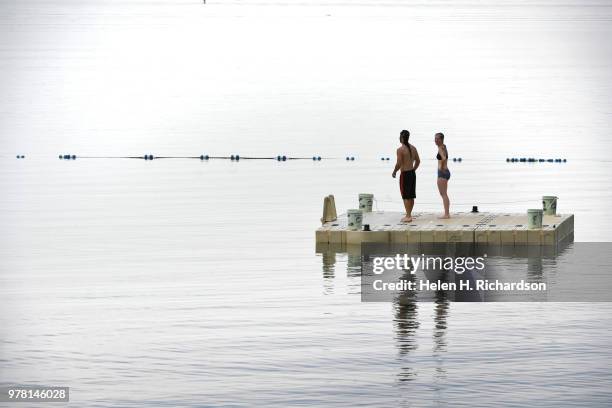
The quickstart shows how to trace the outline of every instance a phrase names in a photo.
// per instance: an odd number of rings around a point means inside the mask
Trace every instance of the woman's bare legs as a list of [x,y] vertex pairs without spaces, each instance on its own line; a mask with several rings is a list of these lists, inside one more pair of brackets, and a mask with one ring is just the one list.
[[450,218],[449,208],[450,206],[450,202],[449,198],[447,194],[448,180],[438,176],[437,181],[438,189],[443,201],[444,209],[444,215],[438,218],[446,219]]
[[401,219],[402,222],[410,222],[413,220],[411,214],[412,210],[414,206],[414,199],[403,199],[403,201],[405,208],[406,212],[406,216]]

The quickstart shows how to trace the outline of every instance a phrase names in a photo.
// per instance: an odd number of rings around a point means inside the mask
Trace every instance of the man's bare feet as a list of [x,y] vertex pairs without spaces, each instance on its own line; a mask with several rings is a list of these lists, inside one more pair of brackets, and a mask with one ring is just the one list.
[[445,214],[439,217],[437,218],[442,219],[450,219],[450,215],[449,214]]
[[404,216],[401,220],[401,222],[412,222],[413,220],[414,219],[410,216]]

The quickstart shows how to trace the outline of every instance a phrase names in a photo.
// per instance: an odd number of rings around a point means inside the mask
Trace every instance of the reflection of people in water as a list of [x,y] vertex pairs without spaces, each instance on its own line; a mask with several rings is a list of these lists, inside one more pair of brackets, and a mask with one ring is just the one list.
[[442,290],[438,290],[435,295],[435,309],[434,322],[435,322],[433,338],[434,342],[433,349],[434,352],[442,351],[446,351],[446,342],[445,338],[446,332],[449,307],[449,301],[446,292]]
[[[416,350],[417,346],[416,335],[419,327],[418,314],[418,305],[415,291],[403,291],[394,301],[395,313],[394,317],[395,329],[395,336],[400,356],[408,355],[412,351]],[[411,365],[403,365],[398,375],[398,381],[402,382],[415,380],[416,376],[416,372]],[[410,281],[415,282],[415,275],[410,273],[410,271],[406,271],[400,279],[404,279]]]
[[397,160],[391,177],[395,178],[397,172],[401,170],[399,183],[401,194],[405,208],[406,214],[401,220],[403,222],[412,222],[412,210],[414,206],[416,179],[416,171],[420,164],[420,159],[417,150],[413,145],[409,144],[409,138],[410,134],[408,130],[402,130],[400,134],[400,139],[401,145],[397,150]]
[[[398,293],[393,302],[394,315],[393,319],[395,338],[400,358],[409,355],[418,348],[417,334],[420,324],[418,317],[419,309],[417,291],[404,290]],[[446,351],[446,340],[447,322],[450,304],[447,291],[439,290],[434,293],[433,317],[434,321],[432,358],[438,357],[440,353]],[[331,255],[334,250],[330,248],[329,252],[323,250],[323,279],[326,283],[334,279],[334,266],[336,262],[336,257]],[[347,277],[359,277],[361,273],[362,259],[359,253],[349,254],[347,261]],[[410,363],[410,359],[402,360],[402,367],[397,376],[398,381],[403,382],[414,380],[417,374],[414,366]],[[409,269],[402,270],[399,279],[416,283],[418,278],[416,274],[411,273],[414,269],[414,265],[409,261]],[[436,371],[436,377],[441,378],[446,375],[442,359],[435,359],[438,364]],[[449,282],[447,274],[438,269],[435,279],[444,282]],[[354,273],[359,268],[359,274]],[[360,283],[357,289],[362,289]]]
[[[414,350],[416,350],[418,345],[416,339],[417,330],[420,325],[418,318],[418,301],[416,291],[405,290],[395,299],[395,316],[394,320],[396,328],[396,335],[397,345],[400,355],[405,355]],[[446,352],[446,340],[447,322],[450,303],[448,299],[448,294],[443,290],[437,290],[434,296],[434,314],[433,347],[432,352],[434,357],[438,357],[440,352]],[[399,381],[409,381],[415,379],[416,373],[412,366],[403,366],[398,376]],[[403,275],[400,279],[416,282],[417,277],[408,270]],[[436,368],[436,378],[443,378],[446,374],[444,367],[440,366]],[[446,273],[441,273],[435,277],[443,282],[449,282]],[[440,358],[435,360],[442,365]]]
[[[396,325],[396,337],[400,354],[406,354],[410,351],[416,349],[416,344],[414,337],[419,326],[418,317],[418,307],[415,291],[404,291],[396,298],[395,313],[394,321]],[[415,282],[415,276],[408,271],[400,279]]]

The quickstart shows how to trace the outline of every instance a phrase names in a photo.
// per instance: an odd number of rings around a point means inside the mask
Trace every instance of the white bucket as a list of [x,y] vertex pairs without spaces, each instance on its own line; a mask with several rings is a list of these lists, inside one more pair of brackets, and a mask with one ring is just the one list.
[[543,211],[542,209],[528,209],[527,212],[528,224],[528,228],[531,229],[542,229]]
[[544,214],[549,215],[556,215],[557,199],[559,198],[555,196],[543,196],[542,198],[543,206],[543,210]]
[[347,212],[348,225],[348,229],[351,230],[361,230],[362,226],[363,214],[362,210],[356,209],[349,209]]
[[371,212],[372,210],[374,195],[372,194],[366,193],[363,193],[359,194],[359,209],[363,211],[364,212]]

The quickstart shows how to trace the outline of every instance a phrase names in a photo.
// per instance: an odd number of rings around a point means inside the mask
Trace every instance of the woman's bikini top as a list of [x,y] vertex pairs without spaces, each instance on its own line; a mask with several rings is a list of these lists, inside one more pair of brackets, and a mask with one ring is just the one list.
[[[438,160],[442,160],[442,158],[439,153],[437,153],[436,158]],[[446,159],[448,159],[448,151],[445,145],[444,148],[444,149],[446,153]]]

